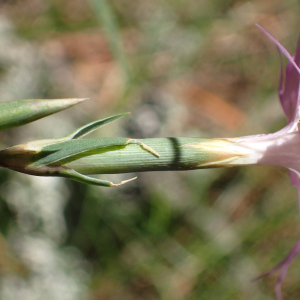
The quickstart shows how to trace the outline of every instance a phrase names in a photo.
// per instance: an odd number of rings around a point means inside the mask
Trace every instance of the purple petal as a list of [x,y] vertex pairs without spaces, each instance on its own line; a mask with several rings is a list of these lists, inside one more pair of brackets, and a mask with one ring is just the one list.
[[300,180],[299,173],[293,170],[289,170],[290,173],[291,183],[292,186],[296,186],[298,194],[298,200],[299,214],[300,212]]
[[277,264],[271,269],[268,271],[261,274],[253,279],[252,281],[255,281],[268,276],[271,275],[278,270],[286,263],[287,257],[281,261]]
[[300,39],[298,42],[298,46],[294,60],[292,57],[284,47],[265,30],[260,26],[256,24],[257,27],[274,42],[280,52],[281,52],[288,58],[289,62],[286,69],[285,81],[283,85],[283,80],[282,59],[280,54],[281,64],[281,68],[279,88],[279,93],[280,101],[289,123],[293,124],[297,116],[298,108],[298,101],[300,93],[300,71],[299,67],[300,63]]
[[293,58],[285,48],[275,39],[264,29],[259,25],[257,24],[255,24],[260,30],[272,40],[279,49],[288,59],[294,66],[300,75],[300,70],[296,63],[295,62]]
[[[260,275],[253,280],[257,280],[270,275],[280,269],[281,270],[275,287],[276,295],[278,299],[279,300],[283,300],[281,289],[282,283],[286,275],[288,269],[290,265],[294,259],[300,251],[300,238],[299,238],[296,244],[286,257],[274,267],[270,270]],[[300,208],[300,180],[299,173],[293,170],[288,170],[290,171],[291,183],[292,185],[297,187],[298,193],[298,200],[299,210]]]
[[300,35],[298,39],[297,49],[295,55],[294,60],[298,67],[299,65],[300,67]]
[[[279,52],[279,48],[278,50],[280,59],[280,72],[279,87],[278,91],[280,100],[282,104],[283,99],[282,98],[284,92],[283,77],[283,64],[282,55],[280,51]],[[284,110],[284,107],[283,108]]]
[[[286,69],[285,85],[284,92],[282,96],[282,100],[281,102],[284,110],[287,116],[289,121],[293,120],[294,121],[297,115],[297,111],[299,103],[299,94],[300,80],[300,76],[298,72],[295,68],[294,65],[289,62]],[[300,38],[298,41],[298,45],[295,57],[295,62],[298,66],[299,65],[300,61]]]
[[257,280],[270,275],[274,273],[276,271],[280,269],[281,269],[275,288],[276,294],[278,300],[283,300],[282,294],[281,291],[281,286],[284,279],[289,266],[300,251],[300,238],[299,238],[296,244],[293,248],[285,258],[285,259],[280,262],[274,267],[270,270],[260,275],[253,280]]
[[287,271],[290,265],[294,259],[300,251],[300,237],[292,250],[288,255],[286,258],[281,270],[278,280],[276,284],[275,291],[276,289],[276,295],[279,300],[283,300],[282,294],[281,291],[281,286],[284,279]]

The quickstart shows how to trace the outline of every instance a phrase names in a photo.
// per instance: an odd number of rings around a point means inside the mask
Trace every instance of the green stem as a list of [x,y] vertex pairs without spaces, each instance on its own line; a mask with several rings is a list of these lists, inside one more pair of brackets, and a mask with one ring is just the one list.
[[117,186],[128,182],[128,180],[117,184],[108,181],[87,176],[89,174],[101,174],[154,171],[187,170],[206,168],[228,167],[247,163],[243,158],[247,153],[232,140],[224,139],[180,138],[161,138],[137,140],[128,138],[111,138],[107,137],[95,139],[71,139],[65,138],[54,140],[45,140],[35,141],[5,149],[0,152],[0,166],[31,175],[46,176],[60,176],[79,181],[84,183],[103,186]]
[[168,138],[164,138],[144,139],[139,141],[143,143],[161,155],[158,157],[147,151],[137,144],[129,144],[122,148],[114,147],[107,147],[77,154],[58,163],[83,174],[105,174],[135,172],[182,170],[189,170],[202,168],[221,167],[227,167],[229,162],[236,158],[238,155],[229,151],[224,151],[224,144],[230,144],[224,140],[196,138],[179,138],[172,137]]

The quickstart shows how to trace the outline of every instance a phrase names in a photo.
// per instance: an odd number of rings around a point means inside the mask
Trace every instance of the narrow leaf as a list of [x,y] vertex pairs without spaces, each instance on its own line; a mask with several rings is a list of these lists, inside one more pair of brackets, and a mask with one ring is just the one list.
[[39,99],[25,100],[4,102],[0,103],[0,130],[4,130],[15,127],[20,126],[47,116],[68,108],[72,106],[87,100],[87,98],[73,98],[69,99]]
[[110,181],[99,179],[93,177],[87,176],[70,169],[62,169],[59,175],[82,183],[100,186],[112,187],[116,187],[124,184],[131,181],[136,179],[137,177],[132,178],[127,180],[121,181],[122,182],[116,184]]
[[124,113],[122,114],[121,114],[110,117],[90,123],[85,125],[68,135],[62,138],[62,139],[66,139],[68,140],[73,139],[77,139],[82,137],[94,131],[102,126],[103,126],[126,115],[130,114],[128,113]]
[[42,148],[38,155],[38,159],[32,163],[32,166],[41,166],[55,163],[64,159],[86,151],[94,150],[102,148],[111,147],[125,147],[127,144],[128,138],[99,138],[97,139],[92,139],[74,140],[57,143]]

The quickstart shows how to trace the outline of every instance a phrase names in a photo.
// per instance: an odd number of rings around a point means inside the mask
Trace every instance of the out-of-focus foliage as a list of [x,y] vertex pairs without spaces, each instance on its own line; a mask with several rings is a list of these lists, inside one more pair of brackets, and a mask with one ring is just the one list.
[[[173,136],[228,137],[269,132],[281,128],[285,121],[279,106],[277,87],[279,75],[279,59],[275,48],[252,24],[259,23],[278,39],[293,53],[300,30],[300,7],[296,0],[274,1],[149,0],[106,1],[66,0],[20,0],[1,2],[0,7],[0,91],[1,101],[35,98],[89,97],[93,100],[67,112],[0,134],[2,147],[37,139],[59,137],[90,121],[125,111],[131,111],[133,116],[97,132],[93,136],[124,136],[134,138]],[[41,178],[1,171],[0,229],[3,236],[0,240],[0,264],[1,268],[0,299],[100,299],[164,299],[202,299],[274,299],[273,287],[277,275],[252,283],[252,278],[271,267],[285,255],[299,236],[299,223],[295,191],[290,186],[285,169],[267,167],[250,167],[229,169],[139,174],[136,182],[111,190],[74,183],[56,178]],[[284,296],[299,299],[300,289],[299,276],[300,260],[296,259],[283,286]],[[108,5],[109,15],[104,16],[96,12],[95,3]],[[128,175],[106,175],[115,182],[127,179]],[[130,81],[128,77],[124,65],[130,69]],[[114,30],[108,30],[111,23]]]

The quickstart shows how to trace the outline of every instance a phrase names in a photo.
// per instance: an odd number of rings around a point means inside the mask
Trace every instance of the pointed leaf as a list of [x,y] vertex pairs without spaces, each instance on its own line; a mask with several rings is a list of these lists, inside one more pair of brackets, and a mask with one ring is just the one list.
[[93,139],[73,140],[52,144],[43,148],[38,155],[38,159],[32,163],[32,166],[41,166],[55,163],[64,159],[87,151],[94,150],[102,148],[111,147],[122,147],[127,145],[128,138],[99,138],[97,139]]
[[88,99],[87,98],[81,99],[74,98],[72,99],[43,99],[25,100],[4,102],[0,103],[0,130],[4,130],[15,127],[20,126],[44,117],[55,113],[70,107]]
[[73,132],[62,138],[63,139],[68,139],[66,140],[73,139],[77,139],[82,137],[94,131],[102,126],[103,126],[126,115],[130,114],[128,113],[125,113],[121,114],[110,117],[87,124]]
[[87,176],[77,172],[74,170],[66,168],[66,169],[61,170],[60,175],[61,176],[83,183],[88,184],[100,186],[112,187],[116,187],[124,184],[131,181],[136,179],[137,177],[132,178],[127,180],[121,181],[120,183],[116,184],[110,181],[99,179],[93,177]]

